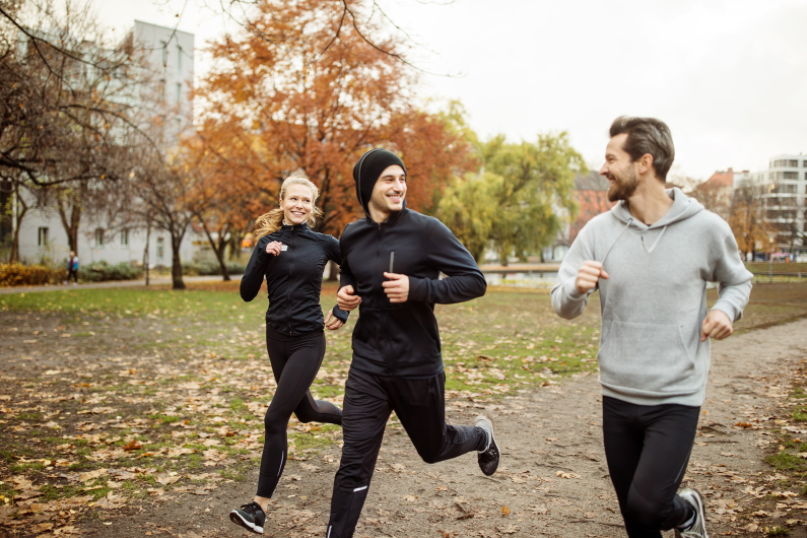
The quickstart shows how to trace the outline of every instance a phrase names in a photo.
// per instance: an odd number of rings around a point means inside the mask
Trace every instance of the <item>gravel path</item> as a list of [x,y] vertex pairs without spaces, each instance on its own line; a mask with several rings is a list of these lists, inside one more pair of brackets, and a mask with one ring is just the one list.
[[[524,392],[494,405],[454,399],[448,405],[450,421],[469,424],[480,411],[492,417],[503,456],[499,472],[489,479],[478,470],[474,454],[432,466],[421,462],[402,430],[388,429],[371,489],[356,536],[404,538],[470,536],[490,537],[509,536],[609,537],[625,536],[606,466],[602,446],[599,384],[593,374],[556,385]],[[749,517],[757,501],[783,477],[763,461],[773,437],[766,426],[789,391],[787,374],[799,360],[807,358],[807,319],[741,335],[713,344],[713,367],[699,431],[685,482],[706,494],[711,536],[757,534],[753,526],[761,520]],[[97,521],[85,521],[84,529],[89,535],[118,537],[162,535],[190,538],[251,535],[228,522],[227,512],[252,497],[257,470],[245,482],[226,484],[204,496],[166,496],[159,504],[144,506],[139,514],[116,520],[106,526]],[[322,536],[327,519],[333,477],[340,455],[336,446],[307,461],[290,461],[273,503],[265,535],[276,537]],[[766,522],[803,518],[805,505],[779,503]],[[792,529],[789,536],[807,536],[803,524]]]

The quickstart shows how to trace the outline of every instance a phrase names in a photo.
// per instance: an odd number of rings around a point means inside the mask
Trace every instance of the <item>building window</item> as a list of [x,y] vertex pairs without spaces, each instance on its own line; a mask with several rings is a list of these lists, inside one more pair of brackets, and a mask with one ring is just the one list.
[[783,173],[783,178],[786,179],[798,179],[798,172],[794,171],[786,171],[784,172]]
[[123,229],[125,230],[122,230],[120,235],[121,245],[124,246],[128,246],[129,242],[129,230],[127,229]]
[[803,162],[803,167],[807,168],[807,160],[806,160],[804,161]]
[[[798,166],[798,160],[789,159],[781,159],[773,162],[773,168],[782,168],[786,167],[797,168]],[[804,162],[807,163],[807,161]]]
[[158,239],[157,237],[157,255],[158,259],[162,260],[164,256],[164,239],[163,237],[159,237]]
[[44,246],[46,247],[48,243],[48,227],[38,227],[38,246],[42,247]]
[[102,228],[96,228],[94,232],[94,238],[96,248],[103,247],[104,243],[104,229]]
[[179,105],[181,101],[181,83],[177,83],[176,86],[176,101],[177,105]]
[[162,61],[163,67],[167,67],[168,53],[167,47],[167,43],[163,41],[161,41],[162,51],[161,50],[162,56]]
[[177,58],[177,72],[181,72],[182,66],[182,48],[177,44],[176,50]]

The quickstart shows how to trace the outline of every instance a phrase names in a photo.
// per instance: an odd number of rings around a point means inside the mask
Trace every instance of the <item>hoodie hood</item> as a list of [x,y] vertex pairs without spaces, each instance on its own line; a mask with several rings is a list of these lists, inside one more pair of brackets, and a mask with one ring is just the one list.
[[674,223],[689,218],[705,209],[696,199],[687,197],[678,187],[666,190],[667,194],[673,201],[673,205],[665,215],[656,222],[649,226],[639,221],[632,216],[625,200],[621,200],[610,210],[617,219],[627,225],[633,225],[640,229],[652,229],[667,226]]
[[[370,217],[368,206],[375,184],[385,169],[390,166],[397,165],[401,167],[406,175],[407,172],[403,161],[395,154],[383,148],[373,148],[363,154],[353,169],[353,176],[355,184],[357,199],[363,208],[366,215]],[[407,207],[405,198],[403,204],[404,209]]]

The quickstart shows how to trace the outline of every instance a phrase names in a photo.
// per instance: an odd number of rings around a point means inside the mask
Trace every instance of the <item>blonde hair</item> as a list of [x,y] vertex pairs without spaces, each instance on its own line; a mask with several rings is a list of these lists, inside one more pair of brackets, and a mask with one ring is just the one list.
[[[293,185],[301,185],[309,188],[312,193],[312,201],[313,209],[307,220],[308,226],[313,228],[316,224],[318,219],[322,214],[321,210],[315,205],[319,195],[319,190],[309,179],[299,176],[290,176],[283,181],[280,191],[280,205],[284,201],[287,188]],[[281,228],[284,216],[284,210],[281,206],[262,215],[256,219],[256,226],[255,235],[256,240],[266,235],[273,233]]]

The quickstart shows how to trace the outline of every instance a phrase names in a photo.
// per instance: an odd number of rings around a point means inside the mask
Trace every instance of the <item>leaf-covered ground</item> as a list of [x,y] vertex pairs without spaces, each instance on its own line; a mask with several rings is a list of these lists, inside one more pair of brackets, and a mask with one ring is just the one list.
[[[0,524],[23,535],[79,533],[75,520],[86,513],[102,520],[128,509],[185,492],[201,496],[241,480],[258,465],[262,445],[263,415],[273,392],[274,383],[264,347],[265,298],[245,305],[238,296],[236,283],[197,286],[187,291],[128,289],[76,290],[0,296],[0,433]],[[570,324],[553,315],[547,293],[491,290],[486,296],[470,303],[438,307],[451,406],[457,410],[490,406],[497,401],[563,382],[564,376],[594,372],[599,328],[599,306],[595,295],[586,315]],[[738,330],[767,326],[807,315],[807,285],[756,286],[753,300]],[[353,316],[347,327],[328,335],[328,352],[312,392],[340,404],[349,363]],[[290,428],[290,458],[305,466],[325,448],[339,442],[339,428],[292,421]],[[329,308],[335,302],[335,287],[325,288],[322,307]]]

